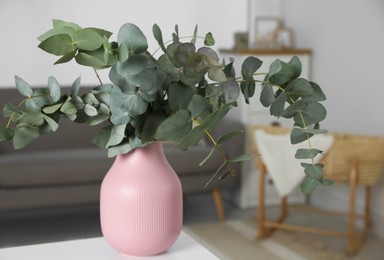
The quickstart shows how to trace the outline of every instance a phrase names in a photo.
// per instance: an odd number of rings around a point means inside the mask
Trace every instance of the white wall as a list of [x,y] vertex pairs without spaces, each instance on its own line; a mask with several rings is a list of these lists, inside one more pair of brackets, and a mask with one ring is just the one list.
[[[285,3],[285,18],[286,26],[290,27],[295,31],[296,46],[301,47],[308,47],[314,50],[313,61],[313,80],[317,82],[323,87],[328,99],[325,103],[328,111],[328,116],[322,126],[333,131],[365,133],[379,135],[384,135],[384,120],[383,116],[384,106],[383,98],[384,94],[384,83],[383,79],[384,71],[384,0],[344,0],[326,1],[304,0],[290,0]],[[338,208],[348,206],[348,193],[345,187],[331,186],[333,187],[321,189],[312,196],[313,202],[317,204],[326,205],[331,208]],[[374,188],[372,209],[373,213],[375,231],[384,237],[384,177],[381,183]],[[360,195],[359,204],[361,209],[363,199]]]
[[[216,45],[228,48],[233,45],[233,31],[238,30],[246,30],[245,0],[236,2],[228,0],[223,1],[215,0],[198,0],[194,1],[182,0],[145,0],[135,1],[131,0],[89,1],[68,0],[64,1],[31,0],[1,0],[0,5],[0,26],[2,37],[0,43],[0,87],[14,87],[14,75],[18,75],[34,86],[46,84],[47,78],[52,75],[56,77],[61,84],[70,84],[81,74],[83,83],[87,85],[97,84],[97,80],[92,70],[88,68],[81,67],[74,62],[54,66],[52,65],[57,58],[44,52],[37,47],[39,43],[36,38],[41,34],[51,28],[51,19],[58,19],[75,22],[84,27],[94,26],[109,30],[117,35],[118,30],[122,24],[129,22],[134,23],[141,28],[149,40],[150,50],[154,51],[158,47],[152,36],[152,26],[155,22],[162,28],[164,40],[171,39],[171,34],[174,30],[175,23],[179,25],[180,34],[187,36],[192,35],[195,25],[199,25],[199,31],[202,36],[210,30],[221,44]],[[102,80],[108,80],[105,72]]]

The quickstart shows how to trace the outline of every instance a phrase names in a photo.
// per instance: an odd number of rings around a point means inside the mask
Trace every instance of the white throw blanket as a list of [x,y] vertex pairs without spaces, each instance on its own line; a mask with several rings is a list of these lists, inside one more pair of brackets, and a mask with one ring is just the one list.
[[[287,195],[293,191],[303,179],[305,177],[304,168],[299,164],[302,162],[310,162],[310,160],[299,160],[295,158],[296,150],[300,148],[309,148],[308,142],[303,142],[298,144],[292,145],[290,141],[290,134],[269,134],[261,130],[255,130],[255,139],[261,158],[264,163],[271,178],[280,196],[283,197]],[[311,137],[311,144],[313,148],[322,150],[324,155],[331,147],[334,139],[332,135],[318,134]],[[323,155],[319,154],[314,160],[316,162],[320,161]]]

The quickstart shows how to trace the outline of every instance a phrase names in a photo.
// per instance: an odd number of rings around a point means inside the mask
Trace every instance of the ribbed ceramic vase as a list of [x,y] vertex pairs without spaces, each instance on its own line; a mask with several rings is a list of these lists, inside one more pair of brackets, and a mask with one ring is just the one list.
[[106,175],[102,183],[100,195],[100,216],[102,234],[112,247],[124,254],[134,256],[146,256],[158,254],[163,252],[173,245],[181,232],[182,224],[182,190],[180,180],[166,159],[161,142],[154,142],[147,147],[139,148],[128,154],[117,156],[111,168]]

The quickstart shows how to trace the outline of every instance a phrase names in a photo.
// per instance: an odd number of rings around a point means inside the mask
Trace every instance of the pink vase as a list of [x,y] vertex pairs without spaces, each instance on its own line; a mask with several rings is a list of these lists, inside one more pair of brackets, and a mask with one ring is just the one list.
[[146,256],[158,254],[168,249],[176,240],[181,232],[182,224],[182,190],[180,180],[166,159],[161,142],[154,142],[145,148],[139,148],[130,153],[118,156],[102,182],[100,197],[100,217],[102,233],[111,246],[124,254],[134,256]]

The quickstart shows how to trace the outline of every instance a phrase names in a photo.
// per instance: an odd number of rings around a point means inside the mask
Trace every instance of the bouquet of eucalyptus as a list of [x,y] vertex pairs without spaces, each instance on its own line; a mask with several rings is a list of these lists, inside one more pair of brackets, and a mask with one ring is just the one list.
[[[110,157],[126,153],[155,141],[168,141],[176,143],[179,149],[184,150],[196,143],[206,134],[214,144],[214,148],[207,158],[216,150],[223,156],[223,163],[213,176],[223,178],[229,174],[235,174],[231,164],[249,159],[248,155],[242,154],[235,158],[225,158],[220,148],[221,144],[239,133],[229,133],[216,140],[209,134],[236,103],[240,95],[248,104],[258,85],[262,88],[260,99],[262,105],[270,108],[270,114],[277,117],[292,118],[294,125],[291,135],[291,140],[293,144],[308,140],[312,135],[326,132],[319,128],[319,124],[326,116],[326,110],[320,102],[325,100],[325,95],[317,84],[300,77],[302,64],[296,56],[288,62],[277,60],[272,63],[267,73],[257,72],[263,62],[255,57],[248,57],[242,65],[241,75],[237,76],[233,65],[235,60],[221,61],[219,55],[210,47],[214,45],[214,38],[210,32],[203,37],[199,37],[196,29],[190,37],[181,37],[177,25],[170,42],[164,42],[160,28],[155,24],[153,28],[153,35],[160,47],[155,52],[150,54],[146,37],[136,25],[128,23],[121,27],[115,40],[111,40],[112,32],[97,28],[82,28],[74,23],[53,19],[53,28],[38,37],[40,41],[39,48],[59,57],[55,64],[74,61],[95,71],[99,84],[82,95],[78,94],[81,83],[79,77],[74,81],[70,93],[61,93],[60,85],[54,77],[49,77],[47,88],[34,89],[22,79],[16,76],[16,87],[23,98],[18,105],[6,104],[2,115],[9,120],[0,126],[0,141],[11,140],[15,149],[23,148],[41,135],[56,131],[60,123],[60,118],[64,117],[75,122],[92,126],[104,124],[103,129],[92,139],[96,145],[107,150]],[[307,176],[303,183],[302,188],[305,193],[311,192],[319,183],[328,185],[330,181],[324,178],[321,165],[306,165]],[[296,158],[312,159],[322,151],[311,147],[309,142],[309,149],[299,149]],[[109,69],[109,82],[102,82],[97,74],[100,69]]]

